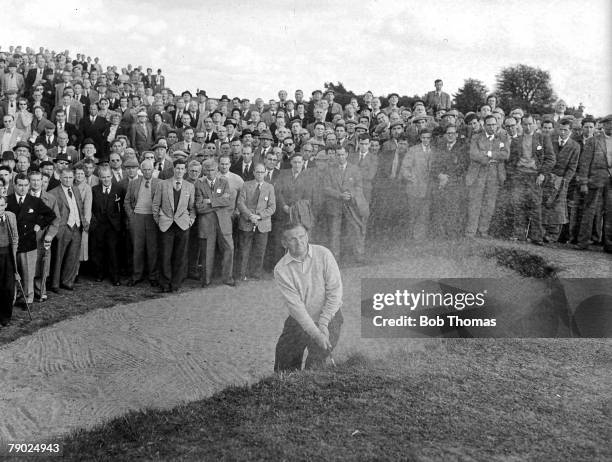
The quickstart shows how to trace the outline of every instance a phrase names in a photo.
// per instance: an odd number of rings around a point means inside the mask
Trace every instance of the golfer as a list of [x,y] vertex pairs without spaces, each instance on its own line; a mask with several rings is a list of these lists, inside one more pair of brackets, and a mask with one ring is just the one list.
[[342,304],[342,284],[340,272],[336,261],[330,250],[318,245],[310,245],[307,231],[302,224],[289,224],[284,229],[280,240],[287,252],[275,267],[274,276],[289,313],[276,346],[274,371],[301,370],[304,349],[309,348],[305,368],[311,368],[324,362],[338,342],[343,319],[340,308]]

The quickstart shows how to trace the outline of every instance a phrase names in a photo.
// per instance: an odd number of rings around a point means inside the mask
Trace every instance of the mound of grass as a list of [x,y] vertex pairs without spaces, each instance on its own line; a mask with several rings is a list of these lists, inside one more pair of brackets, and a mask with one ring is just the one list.
[[612,460],[610,419],[612,402],[609,343],[592,341],[509,341],[448,339],[431,341],[424,352],[401,352],[380,360],[357,355],[337,367],[273,376],[249,387],[229,388],[207,399],[166,411],[149,410],[130,414],[90,431],[76,433],[65,440],[64,458],[68,460],[362,460],[481,460],[485,461],[534,460]]

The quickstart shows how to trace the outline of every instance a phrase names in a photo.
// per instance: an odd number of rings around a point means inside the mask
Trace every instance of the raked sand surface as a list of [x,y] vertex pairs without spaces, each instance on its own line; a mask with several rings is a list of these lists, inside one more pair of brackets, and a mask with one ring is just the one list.
[[[146,408],[169,408],[185,402],[207,397],[229,385],[252,383],[272,373],[275,343],[281,331],[286,314],[273,281],[246,282],[235,288],[221,286],[181,293],[163,298],[98,310],[59,323],[0,347],[0,439],[21,441],[55,437],[79,428],[89,428],[131,410]],[[420,349],[424,343],[419,340],[395,339],[362,339],[360,331],[360,284],[363,277],[496,277],[512,275],[511,271],[497,266],[492,259],[469,257],[457,263],[439,256],[343,270],[345,323],[335,357],[341,360],[350,352],[363,351],[370,355],[383,355],[391,348]]]

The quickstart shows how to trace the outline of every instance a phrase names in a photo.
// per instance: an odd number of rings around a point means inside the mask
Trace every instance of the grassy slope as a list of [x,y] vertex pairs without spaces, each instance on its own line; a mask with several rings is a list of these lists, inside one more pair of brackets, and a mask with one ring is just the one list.
[[593,340],[519,341],[449,339],[431,341],[424,352],[396,354],[382,361],[356,356],[336,368],[272,377],[250,387],[230,388],[210,398],[167,411],[145,411],[117,419],[92,431],[83,431],[67,439],[64,453],[68,460],[469,460],[503,461],[536,460],[611,460],[612,358],[609,343]]

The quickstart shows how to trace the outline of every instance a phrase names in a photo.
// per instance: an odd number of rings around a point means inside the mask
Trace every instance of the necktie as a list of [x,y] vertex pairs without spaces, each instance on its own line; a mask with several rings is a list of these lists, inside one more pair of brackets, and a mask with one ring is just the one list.
[[72,198],[73,200],[73,195],[72,188],[68,188],[68,194],[71,200]]
[[258,183],[255,191],[254,198],[255,208],[257,205],[259,200],[261,189],[261,185]]
[[0,220],[3,225],[5,224],[5,215],[3,215]]
[[150,186],[150,180],[146,180],[145,184],[145,188],[149,188]]
[[105,190],[104,192],[107,196],[109,193],[109,187],[105,187]]
[[51,137],[47,137],[47,144],[51,144]]
[[272,178],[272,175],[273,171],[269,171],[268,174],[268,178],[270,182]]
[[560,140],[559,143],[559,148],[563,148],[564,144],[565,144],[565,141],[564,140]]
[[18,203],[20,207],[23,203],[23,196],[20,196],[19,198],[19,202]]
[[162,171],[162,164],[161,162],[159,163],[158,164],[157,170],[160,172]]

